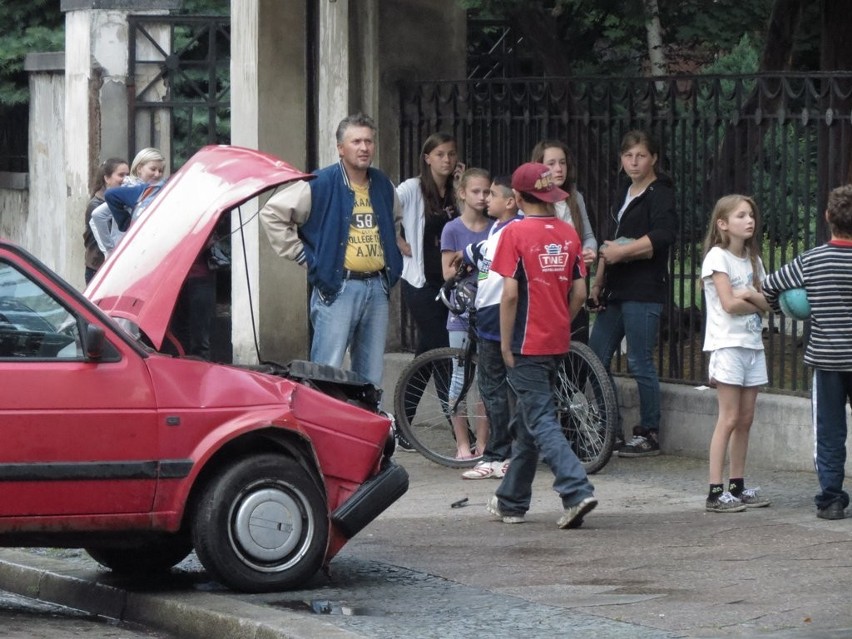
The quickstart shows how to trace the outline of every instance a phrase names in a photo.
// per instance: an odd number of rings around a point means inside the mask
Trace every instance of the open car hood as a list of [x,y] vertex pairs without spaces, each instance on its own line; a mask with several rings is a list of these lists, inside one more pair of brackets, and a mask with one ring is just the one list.
[[[111,316],[130,320],[140,328],[156,349],[160,350],[181,288],[193,263],[206,244],[221,216],[237,206],[272,188],[296,180],[313,178],[272,155],[237,146],[206,146],[194,155],[166,184],[146,210],[132,226],[111,257],[99,270],[85,291],[85,296]],[[232,237],[239,241],[237,232]]]

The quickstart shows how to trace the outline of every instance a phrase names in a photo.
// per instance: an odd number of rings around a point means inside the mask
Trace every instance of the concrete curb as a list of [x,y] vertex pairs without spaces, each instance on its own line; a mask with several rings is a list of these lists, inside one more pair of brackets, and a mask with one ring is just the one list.
[[106,582],[107,574],[76,566],[72,562],[43,556],[16,549],[0,549],[0,589],[31,598],[76,609],[92,614],[137,624],[188,639],[209,639],[213,637],[227,637],[231,639],[311,639],[317,637],[332,639],[363,639],[362,635],[343,630],[319,618],[309,617],[239,601],[229,591],[227,597],[205,592],[171,592],[160,594],[132,591]]

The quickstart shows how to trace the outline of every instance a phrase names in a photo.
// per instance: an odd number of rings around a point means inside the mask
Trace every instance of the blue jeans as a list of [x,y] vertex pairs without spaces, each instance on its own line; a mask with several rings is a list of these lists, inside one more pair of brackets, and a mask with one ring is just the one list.
[[627,358],[629,371],[636,381],[639,395],[641,427],[656,433],[659,429],[661,412],[660,385],[654,361],[654,353],[663,305],[659,303],[624,301],[609,302],[605,310],[599,312],[593,326],[588,344],[609,372],[612,359],[623,338],[627,339]]
[[562,431],[557,415],[553,391],[560,356],[524,356],[515,354],[515,367],[507,368],[508,382],[516,398],[516,406],[519,418],[514,420],[512,433],[514,440],[512,457],[508,470],[496,492],[501,513],[506,515],[526,513],[530,506],[533,479],[540,454],[554,475],[553,489],[559,494],[564,508],[574,506],[584,499],[593,495],[594,490],[581,463],[576,456]]
[[512,440],[510,434],[510,422],[512,418],[512,412],[509,401],[509,389],[507,381],[507,372],[501,353],[500,343],[490,340],[480,339],[477,343],[478,360],[477,371],[477,379],[480,396],[484,404],[489,421],[489,438],[483,454],[483,461],[501,461],[510,459],[511,455]]
[[310,316],[313,332],[311,351],[311,361],[341,368],[347,348],[350,352],[351,370],[379,388],[382,384],[384,356],[388,321],[388,289],[386,278],[382,275],[365,280],[345,279],[342,288],[332,303],[328,304],[315,288],[312,293],[310,303]]
[[844,470],[846,459],[846,441],[847,435],[846,406],[852,399],[852,372],[815,369],[813,374],[812,399],[815,418],[815,466],[821,491],[815,498],[816,506],[821,509],[836,501],[846,508],[849,504],[849,495],[843,490]]

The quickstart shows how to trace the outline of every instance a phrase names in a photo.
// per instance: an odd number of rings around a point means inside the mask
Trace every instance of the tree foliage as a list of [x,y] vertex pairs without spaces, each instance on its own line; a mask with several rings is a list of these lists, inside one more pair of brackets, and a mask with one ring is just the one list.
[[25,103],[29,100],[27,75],[24,69],[24,59],[29,52],[55,51],[64,50],[64,16],[59,10],[57,0],[30,0],[26,2],[0,2],[0,106],[8,106]]
[[[64,35],[65,15],[61,10],[59,0],[29,0],[10,2],[0,2],[0,107],[27,103],[29,99],[27,74],[24,70],[24,59],[29,52],[64,51]],[[185,0],[178,13],[186,15],[227,15],[229,11],[229,0]]]
[[[547,75],[644,75],[650,71],[646,35],[646,3],[641,0],[457,0],[460,6],[483,18],[504,19],[520,31],[531,55],[541,56]],[[761,49],[765,43],[773,10],[788,4],[790,0],[713,0],[658,0],[659,15],[669,73],[701,73],[736,48],[744,35]],[[819,63],[820,3],[806,3],[786,60],[788,69],[817,69]]]

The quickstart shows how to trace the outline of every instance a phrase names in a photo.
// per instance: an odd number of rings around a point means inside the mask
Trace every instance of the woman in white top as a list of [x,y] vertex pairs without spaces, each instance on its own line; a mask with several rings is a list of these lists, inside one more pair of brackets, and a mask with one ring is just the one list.
[[[550,168],[554,184],[568,193],[569,197],[565,200],[555,203],[557,217],[573,226],[581,238],[583,259],[588,269],[597,257],[598,244],[591,225],[583,196],[576,188],[576,163],[567,145],[556,139],[545,139],[536,144],[531,155],[531,161],[544,164]],[[572,337],[587,344],[589,335],[589,319],[587,311],[583,308],[578,315],[572,319]]]
[[[458,161],[456,141],[449,133],[439,132],[431,135],[424,142],[420,156],[420,174],[401,183],[396,189],[403,212],[402,233],[398,243],[403,259],[401,286],[402,299],[413,319],[417,330],[417,340],[415,355],[437,348],[449,346],[447,326],[448,309],[437,297],[444,282],[441,249],[441,237],[445,224],[458,215],[453,178],[465,169]],[[415,389],[424,387],[428,377],[419,384],[408,385],[404,404],[407,417],[412,420],[422,394]],[[443,375],[436,375],[435,379],[438,395],[446,399],[450,381]],[[415,449],[398,433],[398,446],[407,452]]]
[[447,133],[439,132],[429,136],[424,143],[420,157],[420,175],[406,180],[396,188],[403,212],[402,235],[398,243],[403,257],[402,286],[402,298],[416,325],[418,338],[415,354],[449,345],[447,329],[448,309],[436,298],[444,281],[441,257],[441,236],[445,224],[458,215],[454,190],[453,177],[459,166],[455,139]]

